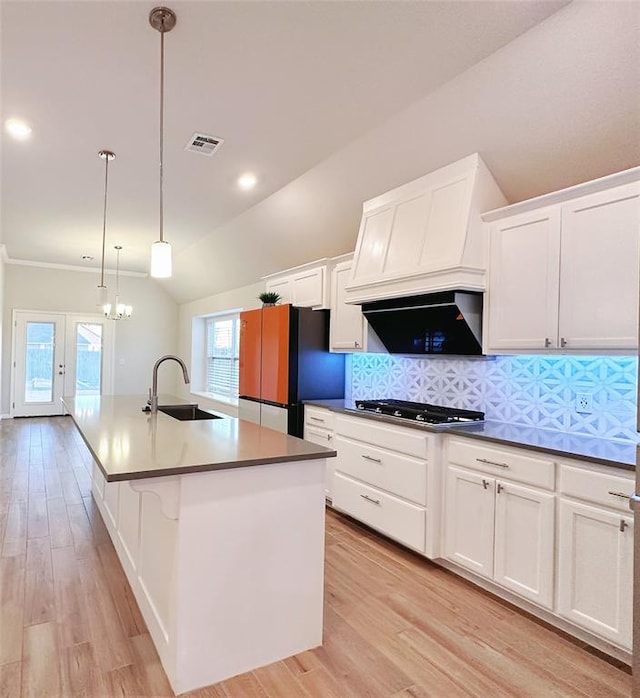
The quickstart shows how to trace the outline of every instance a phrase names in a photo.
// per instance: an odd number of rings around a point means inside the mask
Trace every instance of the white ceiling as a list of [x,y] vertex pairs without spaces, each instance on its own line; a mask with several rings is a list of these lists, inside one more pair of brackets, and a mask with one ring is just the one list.
[[[187,284],[194,272],[206,276],[209,261],[195,254],[196,244],[332,155],[475,64],[566,5],[566,0],[514,2],[174,2],[170,4],[179,16],[176,28],[166,36],[165,235],[176,251],[176,297],[183,300],[214,286]],[[2,119],[21,116],[34,128],[30,141],[18,142],[2,135],[2,197],[1,236],[10,258],[71,265],[100,266],[104,164],[96,155],[101,148],[113,149],[118,157],[110,168],[108,245],[123,244],[121,268],[139,272],[147,271],[149,247],[158,234],[158,152],[159,34],[148,25],[148,14],[155,2],[9,2],[1,3],[1,67]],[[195,130],[224,138],[225,143],[212,159],[183,150]],[[253,230],[246,230],[242,242],[219,250],[229,269],[238,268],[254,248]],[[251,279],[228,273],[214,289],[232,288],[235,279],[248,283],[274,268],[275,260],[253,261]],[[237,190],[235,178],[249,169],[259,176],[259,184],[251,194]],[[80,260],[86,254],[95,256],[93,263]]]

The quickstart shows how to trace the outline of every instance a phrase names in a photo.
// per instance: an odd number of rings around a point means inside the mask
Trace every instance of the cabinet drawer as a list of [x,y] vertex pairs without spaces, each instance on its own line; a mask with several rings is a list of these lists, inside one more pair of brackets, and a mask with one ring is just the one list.
[[[633,494],[635,485],[633,474],[626,477],[618,472],[609,474],[594,471],[583,468],[561,464],[559,475],[559,492],[563,495],[572,497],[629,513],[629,495]],[[611,492],[626,496],[617,496]]]
[[450,438],[447,447],[447,458],[449,463],[459,465],[498,476],[552,490],[555,486],[555,462],[551,459],[518,449],[491,447],[479,444],[478,440]]
[[336,440],[336,449],[338,453],[336,464],[336,470],[394,494],[421,504],[426,505],[427,487],[427,462],[382,449],[338,436]]
[[425,552],[426,513],[424,508],[403,501],[369,486],[359,483],[337,472],[334,479],[333,506],[394,539],[420,552]]
[[380,423],[363,417],[349,417],[337,414],[335,421],[335,430],[337,435],[364,442],[376,446],[425,459],[428,455],[428,449],[430,436],[417,430]]
[[304,407],[304,417],[305,425],[312,426],[329,430],[333,430],[334,426],[334,413],[328,409],[306,405]]
[[305,425],[304,432],[304,440],[333,449],[333,432],[328,430],[311,426]]

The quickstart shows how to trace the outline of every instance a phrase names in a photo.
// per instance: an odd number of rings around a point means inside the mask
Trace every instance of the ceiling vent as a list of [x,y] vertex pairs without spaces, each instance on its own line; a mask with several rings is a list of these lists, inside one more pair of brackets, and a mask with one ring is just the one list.
[[219,148],[224,141],[220,138],[195,132],[190,139],[185,149],[188,151],[199,153],[208,156],[212,156]]

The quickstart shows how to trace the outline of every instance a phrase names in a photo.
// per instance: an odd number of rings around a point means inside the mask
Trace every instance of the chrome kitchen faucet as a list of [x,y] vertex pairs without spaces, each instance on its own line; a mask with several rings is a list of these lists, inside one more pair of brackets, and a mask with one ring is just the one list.
[[165,355],[158,359],[153,367],[152,384],[152,388],[149,389],[149,399],[147,403],[150,408],[150,414],[156,414],[158,410],[157,379],[158,369],[161,363],[167,360],[172,360],[177,362],[181,366],[185,384],[189,384],[190,380],[186,364],[181,358],[173,355]]

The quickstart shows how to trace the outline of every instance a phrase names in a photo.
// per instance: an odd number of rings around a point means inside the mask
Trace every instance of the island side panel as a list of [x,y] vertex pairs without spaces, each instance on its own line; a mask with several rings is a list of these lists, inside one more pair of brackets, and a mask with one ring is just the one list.
[[319,459],[273,464],[182,476],[178,554],[178,645],[176,675],[170,679],[175,692],[180,693],[218,682],[232,676],[313,648],[322,644],[324,556],[324,475],[327,461]]

